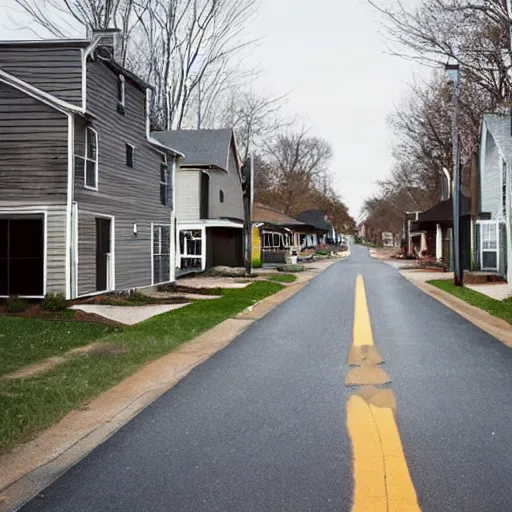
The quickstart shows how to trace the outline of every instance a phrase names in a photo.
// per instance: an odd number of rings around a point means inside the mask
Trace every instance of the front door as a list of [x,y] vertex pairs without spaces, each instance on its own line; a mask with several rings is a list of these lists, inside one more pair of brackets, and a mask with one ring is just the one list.
[[96,291],[105,291],[110,289],[109,276],[110,257],[111,233],[111,220],[103,218],[96,218]]
[[44,295],[44,224],[43,217],[21,216],[13,218],[0,218],[0,295],[7,296],[14,296],[14,295],[39,297]]

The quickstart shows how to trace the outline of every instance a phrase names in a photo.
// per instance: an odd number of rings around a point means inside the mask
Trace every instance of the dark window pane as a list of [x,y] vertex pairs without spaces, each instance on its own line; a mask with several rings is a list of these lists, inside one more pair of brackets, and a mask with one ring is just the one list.
[[161,204],[166,205],[168,204],[167,197],[167,185],[163,183],[161,183],[160,186],[160,200]]
[[93,130],[89,129],[88,128],[87,135],[87,158],[94,160],[96,160],[97,150],[96,134]]
[[6,258],[8,253],[8,219],[0,219],[0,258]]
[[484,251],[482,256],[483,258],[483,262],[482,264],[483,268],[493,269],[497,268],[497,252],[486,252]]
[[10,228],[9,253],[10,258],[43,258],[43,220],[35,219],[10,219]]
[[170,227],[162,226],[161,229],[161,254],[165,255],[169,255],[170,253]]
[[96,180],[96,166],[95,162],[88,160],[86,162],[86,167],[85,182],[86,186],[96,188],[97,185]]
[[154,227],[153,230],[153,253],[156,255],[160,253],[160,248],[159,250],[160,244],[160,232],[159,227]]
[[9,295],[8,288],[8,260],[5,258],[0,257],[0,295]]
[[224,193],[221,189],[219,192],[219,199],[222,204],[224,201]]
[[118,100],[123,106],[125,102],[125,82],[124,78],[121,74],[118,78]]
[[167,165],[166,165],[162,163],[160,167],[160,181],[163,183],[167,183],[167,177],[168,169]]
[[10,258],[9,283],[9,295],[30,295],[39,296],[43,295],[43,257],[39,258],[22,259]]
[[126,165],[129,167],[133,167],[134,153],[134,149],[131,145],[127,144],[126,145]]

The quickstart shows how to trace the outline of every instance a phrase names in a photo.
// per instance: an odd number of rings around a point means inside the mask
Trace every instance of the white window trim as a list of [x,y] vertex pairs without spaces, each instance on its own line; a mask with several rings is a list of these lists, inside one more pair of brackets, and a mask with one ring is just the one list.
[[127,106],[126,105],[126,82],[125,77],[121,74],[119,74],[118,77],[119,82],[121,86],[121,99],[118,98],[118,103],[123,107]]
[[[497,272],[500,267],[500,246],[499,225],[499,221],[493,220],[481,220],[476,223],[480,225],[480,245],[479,249],[480,253],[480,263],[482,271],[492,271]],[[494,225],[496,230],[496,249],[483,249],[483,242],[484,240],[482,226],[485,225]],[[483,256],[484,252],[496,252],[496,267],[484,267],[484,263]]]
[[[171,224],[157,223],[151,223],[151,285],[156,286],[169,283],[174,281],[172,274],[171,268],[172,262],[172,228]],[[166,227],[170,229],[169,248],[169,280],[160,282],[155,282],[154,277],[154,256],[161,256],[162,245],[162,241],[161,230],[162,227]],[[159,228],[159,250],[158,255],[154,253],[154,228]]]
[[[125,142],[125,164],[127,168],[134,169],[135,167],[135,147],[134,145],[127,142]],[[127,159],[126,146],[128,146],[132,148],[132,165],[131,168],[128,164]]]
[[[506,160],[501,155],[501,187],[500,204],[501,210],[500,212],[504,219],[506,218],[507,206],[506,202],[507,194],[507,180],[508,168]],[[505,194],[503,197],[503,187],[505,187]],[[505,198],[505,204],[503,204],[503,198]]]
[[[84,162],[84,170],[83,168],[84,176],[84,188],[95,191],[98,191],[98,165],[99,155],[98,132],[94,128],[90,127],[86,127],[85,134],[85,153],[83,158]],[[96,157],[94,161],[88,157],[88,134],[90,130],[95,134],[96,144]],[[95,185],[94,187],[87,184],[87,164],[88,160],[94,162],[95,166]]]
[[[176,245],[177,249],[177,258],[178,260],[176,264],[177,268],[181,268],[181,258],[194,258],[201,259],[201,271],[204,271],[206,268],[206,228],[204,224],[178,224],[177,233],[177,241]],[[180,236],[180,231],[197,231],[201,231],[201,255],[192,255],[188,256],[181,254],[179,242]]]
[[[29,216],[36,215],[43,215],[43,292],[43,296],[20,296],[20,298],[29,299],[43,299],[47,294],[47,260],[48,238],[48,209],[45,207],[28,208],[24,207],[13,207],[4,209],[0,208],[0,216],[8,218],[10,214],[12,216],[20,215],[21,216],[25,215]],[[0,295],[0,298],[8,298],[9,296]]]

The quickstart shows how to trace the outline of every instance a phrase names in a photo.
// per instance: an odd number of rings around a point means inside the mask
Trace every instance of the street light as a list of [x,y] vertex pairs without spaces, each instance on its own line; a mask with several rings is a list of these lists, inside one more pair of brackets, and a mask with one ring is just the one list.
[[460,82],[460,68],[458,63],[452,64],[448,63],[445,67],[448,81],[453,87],[452,129],[452,146],[453,174],[453,193],[452,197],[453,205],[453,244],[454,278],[454,286],[463,286],[463,271],[461,265],[460,232],[460,189],[461,183],[460,166],[458,118],[459,110]]

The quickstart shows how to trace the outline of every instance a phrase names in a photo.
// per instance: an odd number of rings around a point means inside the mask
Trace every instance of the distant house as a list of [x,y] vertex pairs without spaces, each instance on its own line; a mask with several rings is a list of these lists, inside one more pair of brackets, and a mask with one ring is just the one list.
[[323,210],[309,210],[303,212],[296,216],[296,219],[314,228],[314,231],[298,231],[296,235],[296,244],[302,248],[316,247],[327,243],[328,239],[334,240],[337,236],[337,233]]
[[316,231],[313,227],[290,217],[279,210],[264,205],[260,203],[255,203],[253,207],[252,221],[253,229],[253,255],[252,259],[254,265],[264,264],[285,263],[288,257],[297,256],[300,248],[295,246],[296,240],[295,234],[298,232]]
[[153,132],[152,136],[165,145],[173,147],[185,154],[185,158],[176,174],[176,219],[178,238],[176,261],[178,275],[192,271],[201,271],[214,266],[224,266],[241,267],[244,263],[243,253],[244,197],[240,160],[233,131],[229,128],[219,130],[186,130]]
[[509,262],[512,256],[511,233],[511,178],[512,150],[511,119],[509,115],[485,114],[482,118],[480,148],[480,209],[479,218],[476,224],[475,260],[477,269],[497,273],[510,282],[512,277]]
[[90,39],[73,40],[14,41],[0,43],[0,251],[0,296],[19,296],[40,298],[49,293],[62,293],[69,299],[104,292],[144,287],[174,281],[173,236],[173,220],[174,174],[180,153],[150,137],[148,110],[150,88],[144,81],[118,64],[115,53],[117,30],[95,32]]

